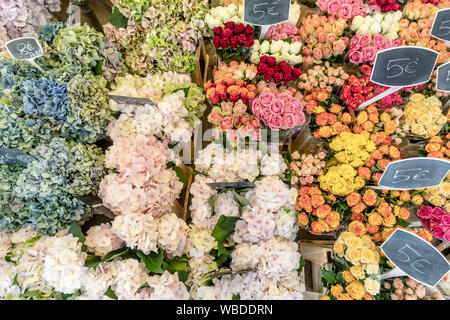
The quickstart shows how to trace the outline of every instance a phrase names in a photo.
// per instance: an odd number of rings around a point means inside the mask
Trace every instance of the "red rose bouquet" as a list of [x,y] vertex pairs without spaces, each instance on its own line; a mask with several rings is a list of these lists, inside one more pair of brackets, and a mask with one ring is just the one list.
[[214,30],[213,43],[221,59],[225,61],[235,60],[239,61],[244,60],[248,57],[249,49],[254,43],[254,39],[253,34],[254,30],[252,26],[241,24],[243,23],[235,24],[233,21],[224,23],[225,28],[217,27]]
[[[361,66],[359,76],[352,75],[344,85],[341,91],[341,99],[348,108],[352,110],[357,109],[359,105],[379,94],[380,94],[388,89],[388,87],[379,86],[371,82],[370,79],[372,71],[371,67],[367,65]],[[385,97],[377,102],[378,105],[383,108],[389,108],[395,105],[398,105],[402,103],[402,99],[399,92],[395,92],[390,95]]]
[[[378,7],[382,12],[396,11],[401,9],[402,5],[401,3],[396,0],[370,0],[368,3],[369,5]],[[434,0],[436,1],[438,0]]]
[[300,69],[289,66],[285,61],[280,61],[278,64],[275,57],[265,55],[261,57],[257,69],[258,74],[264,77],[264,79],[268,82],[272,80],[277,84],[283,82],[286,86],[290,81],[294,81],[298,79],[302,73]]

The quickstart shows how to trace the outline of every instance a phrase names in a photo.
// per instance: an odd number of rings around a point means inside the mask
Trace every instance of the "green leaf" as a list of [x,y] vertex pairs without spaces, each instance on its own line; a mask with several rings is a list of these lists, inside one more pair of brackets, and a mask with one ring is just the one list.
[[163,272],[162,266],[163,262],[163,252],[160,248],[157,253],[153,252],[148,255],[146,255],[142,252],[141,251],[137,251],[137,255],[144,263],[149,271],[153,273],[160,274],[164,273]]
[[336,279],[339,283],[344,284],[346,283],[345,279],[344,279],[342,271],[341,271],[337,273]]
[[91,267],[95,270],[97,266],[101,263],[101,258],[97,256],[93,255],[87,255],[85,262],[85,267]]
[[172,273],[176,271],[184,271],[189,268],[188,267],[189,258],[185,255],[184,255],[180,257],[175,257],[168,262],[167,270]]
[[113,299],[117,300],[117,297],[111,288],[111,286],[109,286],[107,290],[104,294],[106,296],[112,299]]
[[235,227],[236,223],[240,218],[238,217],[232,217],[220,216],[217,223],[212,232],[212,236],[219,242],[223,242],[230,234],[234,232]]
[[250,205],[250,201],[235,191],[233,191],[238,200],[239,204],[242,207],[246,207],[244,206]]
[[396,222],[397,224],[398,225],[402,227],[407,228],[410,224],[410,223],[400,218],[397,218]]
[[418,154],[422,157],[427,157],[427,152],[424,150],[418,150]]
[[175,171],[179,179],[183,184],[183,189],[187,186],[188,180],[184,172],[180,167],[174,166],[172,169]]
[[101,259],[101,263],[107,262],[111,261],[128,253],[129,249],[130,248],[123,247],[125,248],[120,248],[112,251],[108,253]]
[[[232,251],[233,250],[227,250],[224,246],[222,242],[219,242],[218,245],[218,254],[219,260],[221,260],[225,259],[225,261],[221,261],[224,262],[225,262],[228,256],[231,255]],[[227,256],[224,258],[223,255]]]
[[329,271],[324,269],[322,269],[322,276],[328,284],[335,284],[336,282],[336,275],[333,271]]
[[94,69],[94,74],[97,75],[101,75],[103,72],[103,67],[102,69],[104,62],[103,60],[99,61],[98,61]]
[[12,287],[13,286],[15,285],[20,287],[20,286],[17,280],[17,275],[16,275],[12,283]]
[[240,300],[240,295],[238,294],[239,295],[234,295],[232,296],[232,300]]
[[189,275],[191,271],[189,270],[185,270],[181,271],[177,271],[178,273],[178,277],[180,281],[185,282],[188,278]]
[[110,16],[109,17],[109,22],[116,27],[121,28],[125,28],[127,27],[128,19],[124,16],[122,15],[118,9],[114,7],[112,12]]
[[214,215],[214,197],[212,196],[210,196],[208,200],[209,204],[210,204],[211,210],[212,215]]
[[300,273],[303,269],[306,264],[306,261],[301,255],[300,260],[300,265],[298,269],[297,270],[298,273]]
[[75,293],[71,294],[67,294],[61,293],[61,296],[63,300],[75,300],[76,298],[77,297],[81,295],[80,289],[79,291],[78,289]]
[[85,238],[81,230],[81,227],[77,224],[74,221],[70,226],[68,230],[68,233],[73,235],[73,236],[78,238],[80,242],[84,244],[85,240]]

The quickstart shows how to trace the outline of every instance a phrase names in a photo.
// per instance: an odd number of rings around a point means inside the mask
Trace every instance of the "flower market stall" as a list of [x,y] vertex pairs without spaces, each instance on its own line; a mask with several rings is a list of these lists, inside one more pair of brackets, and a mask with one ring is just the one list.
[[92,1],[44,0],[0,0],[0,300],[450,300],[450,36],[450,0],[269,0],[262,4],[249,0],[100,0]]

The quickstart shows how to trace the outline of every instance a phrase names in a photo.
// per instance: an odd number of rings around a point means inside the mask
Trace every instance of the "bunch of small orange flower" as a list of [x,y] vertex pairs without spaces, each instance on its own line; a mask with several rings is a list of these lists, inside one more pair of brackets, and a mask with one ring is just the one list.
[[371,182],[378,183],[383,173],[390,162],[400,160],[400,153],[399,149],[395,146],[391,145],[381,145],[375,150],[370,154],[370,158],[365,162],[364,166],[358,168],[358,174],[366,180]]
[[[370,235],[374,241],[379,242],[385,241],[397,227],[405,227],[409,224],[405,221],[409,218],[410,213],[406,206],[412,200],[410,192],[404,191],[378,192],[372,189],[367,189],[361,193],[353,192],[347,196],[347,205],[351,208],[352,214],[351,218],[352,222],[348,225],[348,230],[360,236],[365,235]],[[423,238],[428,238],[429,236],[425,229],[421,229],[416,233]],[[422,195],[413,196],[414,201],[420,204],[423,200]]]
[[343,132],[351,132],[350,125],[352,122],[352,117],[349,112],[344,112],[344,107],[336,103],[323,103],[319,104],[314,100],[309,100],[307,103],[307,112],[312,109],[311,122],[310,124],[315,138],[323,138],[327,139],[336,136]]
[[427,154],[427,157],[439,158],[443,159],[448,160],[450,159],[450,133],[448,133],[443,140],[442,137],[438,136],[434,136],[429,140],[427,145],[425,146],[425,150]]
[[370,135],[370,140],[374,142],[377,146],[381,144],[387,145],[391,144],[392,140],[391,136],[397,131],[397,125],[392,116],[389,110],[384,110],[374,104],[368,106],[365,110],[359,112],[356,118],[356,122],[351,130],[355,133],[359,133],[368,132]]
[[324,192],[316,186],[302,186],[299,190],[295,208],[299,213],[297,217],[300,226],[312,233],[317,235],[326,232],[331,232],[337,230],[340,225],[341,215],[333,209],[333,206],[337,200],[335,196]]

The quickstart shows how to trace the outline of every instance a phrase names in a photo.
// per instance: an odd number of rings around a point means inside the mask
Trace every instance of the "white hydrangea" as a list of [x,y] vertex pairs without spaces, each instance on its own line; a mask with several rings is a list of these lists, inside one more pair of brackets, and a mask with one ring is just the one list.
[[205,281],[209,279],[206,275],[212,272],[218,271],[218,267],[216,262],[214,262],[214,258],[212,255],[206,254],[207,255],[191,256],[189,262],[189,268],[191,271],[189,275],[187,283],[194,285],[203,285]]
[[187,300],[191,297],[184,283],[179,280],[177,273],[171,275],[168,271],[164,271],[164,273],[160,275],[156,275],[148,277],[147,281],[148,287],[143,289],[138,293],[137,298],[144,300]]
[[81,295],[85,297],[85,299],[98,300],[105,298],[104,294],[113,282],[117,274],[117,270],[114,262],[106,262],[98,265],[96,269],[89,268],[82,273],[81,280]]
[[274,215],[276,224],[276,229],[274,233],[275,236],[279,236],[288,240],[293,241],[295,240],[299,227],[297,220],[296,213],[293,207],[285,208],[280,210]]
[[154,218],[151,214],[126,214],[122,215],[116,216],[112,223],[112,232],[125,242],[127,247],[140,249],[144,254],[148,254],[151,252],[157,252],[158,230],[157,232],[158,224],[158,220]]
[[17,263],[17,280],[23,291],[28,290],[33,291],[38,290],[45,293],[50,292],[52,288],[43,277],[44,267],[44,263],[46,255],[46,249],[47,237],[42,237],[36,241],[32,247],[24,249],[22,254]]
[[114,265],[116,276],[112,284],[111,283],[111,288],[119,300],[133,300],[137,298],[137,291],[146,281],[148,276],[147,271],[145,265],[137,260],[129,258],[129,259],[114,261]]
[[202,175],[196,175],[190,189],[190,194],[192,195],[191,204],[189,208],[192,221],[194,225],[204,228],[208,228],[208,221],[212,215],[212,209],[209,203],[208,199],[218,193],[216,191],[206,184],[208,182],[208,178]]
[[287,185],[283,183],[279,177],[275,176],[268,176],[263,178],[260,180],[255,182],[256,187],[248,192],[246,196],[250,201],[252,206],[258,206],[263,207],[270,211],[275,212],[286,206],[290,206],[294,205],[297,197],[297,192],[295,188],[290,189]]
[[219,217],[222,215],[227,216],[239,216],[240,212],[240,208],[235,196],[233,192],[231,191],[227,191],[229,192],[217,194],[214,198],[214,210],[215,214]]
[[74,237],[70,234],[63,236],[48,237],[45,242],[46,248],[46,254],[44,262],[43,277],[44,280],[57,291],[68,294],[73,293],[81,287],[81,275],[83,271],[85,261],[87,254],[81,251],[82,244],[78,240],[78,238]]
[[209,253],[213,249],[217,249],[217,242],[211,234],[211,230],[202,228],[195,225],[190,225],[188,242],[187,241],[186,250],[189,256],[195,256],[199,257]]
[[279,238],[273,238],[266,242],[257,245],[256,252],[260,251],[261,252],[258,256],[257,268],[269,278],[280,277],[291,271],[299,268],[300,254],[298,251],[298,245],[294,242]]
[[270,156],[267,154],[264,155],[261,160],[261,168],[260,170],[262,175],[269,176],[273,175],[276,176],[280,176],[286,171],[287,167],[287,166],[281,154],[277,153],[275,153]]
[[234,231],[233,237],[234,241],[238,243],[247,242],[256,243],[268,240],[274,236],[274,232],[276,228],[275,216],[271,212],[264,208],[258,206],[252,207],[245,207],[241,217],[242,219],[236,222],[235,233]]
[[15,232],[10,235],[10,239],[12,243],[16,244],[20,244],[25,242],[37,236],[38,234],[31,226],[27,226],[22,228]]
[[159,219],[158,224],[158,245],[167,253],[169,257],[180,256],[184,253],[184,250],[186,245],[188,229],[189,229],[184,220],[179,218],[176,214],[172,213],[163,216]]
[[0,262],[3,261],[7,254],[11,251],[12,247],[12,244],[10,239],[10,235],[6,233],[2,232],[0,232]]
[[257,248],[253,245],[246,243],[242,243],[236,245],[231,255],[232,260],[230,264],[230,268],[235,271],[238,271],[251,269],[255,269],[258,262],[258,254],[253,250]]
[[303,294],[301,293],[305,291],[305,285],[301,280],[299,274],[294,270],[289,272],[281,277],[277,278],[269,278],[266,280],[264,292],[257,299],[266,300],[303,300]]
[[11,262],[0,262],[0,298],[5,298],[10,292],[13,286],[13,282],[17,274],[15,265]]
[[225,276],[220,278],[213,278],[212,283],[213,281],[213,286],[200,286],[193,291],[193,298],[196,300],[231,300],[233,296],[230,286],[230,279]]
[[92,227],[88,230],[85,239],[85,244],[88,250],[98,256],[102,257],[109,252],[120,248],[124,246],[124,242],[114,233],[109,223],[102,223],[101,225]]

